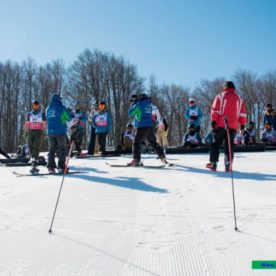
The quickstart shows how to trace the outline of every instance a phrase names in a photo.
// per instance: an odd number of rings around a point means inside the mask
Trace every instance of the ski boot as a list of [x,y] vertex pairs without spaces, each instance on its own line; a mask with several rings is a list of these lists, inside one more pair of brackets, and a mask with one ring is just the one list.
[[232,164],[230,162],[226,162],[225,165],[225,172],[232,172]]
[[31,174],[38,174],[39,170],[37,167],[38,162],[36,161],[38,160],[32,159],[31,161],[31,165],[32,167],[30,171]]
[[217,167],[217,163],[215,162],[211,162],[206,164],[206,168],[210,169],[212,171],[216,171]]
[[56,173],[55,168],[49,167],[48,166],[48,170],[49,174],[55,174]]
[[68,174],[69,172],[69,168],[65,168],[67,169],[60,167],[58,169],[58,173],[61,174]]
[[140,160],[134,159],[130,162],[126,164],[128,165],[126,166],[128,166],[132,167],[130,166],[135,167],[143,166],[143,163],[140,162]]
[[38,168],[34,166],[34,167],[31,168],[30,173],[33,174],[38,174],[39,173],[39,169]]

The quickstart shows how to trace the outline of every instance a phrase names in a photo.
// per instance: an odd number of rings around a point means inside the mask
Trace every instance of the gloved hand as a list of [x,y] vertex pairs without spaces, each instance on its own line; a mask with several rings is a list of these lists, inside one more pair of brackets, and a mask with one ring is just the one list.
[[240,127],[240,130],[244,130],[245,128],[244,124],[243,126],[242,124]]
[[216,121],[212,121],[211,124],[212,132],[216,132],[217,128],[216,125]]

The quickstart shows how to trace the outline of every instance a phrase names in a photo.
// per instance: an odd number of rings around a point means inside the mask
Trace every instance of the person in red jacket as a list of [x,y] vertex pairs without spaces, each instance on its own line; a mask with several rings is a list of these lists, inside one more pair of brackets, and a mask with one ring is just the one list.
[[232,169],[230,162],[234,158],[233,149],[232,152],[231,159],[230,159],[228,143],[227,134],[225,123],[225,118],[227,118],[228,122],[230,140],[231,148],[233,148],[234,138],[237,132],[238,126],[242,131],[246,123],[246,110],[244,102],[241,98],[236,92],[234,83],[231,81],[225,81],[223,88],[223,92],[216,96],[213,102],[211,110],[211,125],[214,138],[213,142],[211,144],[210,159],[210,163],[207,164],[206,167],[216,172],[217,164],[219,158],[220,146],[225,140],[225,171],[230,172]]

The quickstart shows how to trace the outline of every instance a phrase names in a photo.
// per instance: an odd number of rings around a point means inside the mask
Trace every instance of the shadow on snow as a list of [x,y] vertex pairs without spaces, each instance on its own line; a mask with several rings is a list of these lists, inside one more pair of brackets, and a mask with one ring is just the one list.
[[80,178],[84,180],[95,182],[95,184],[98,183],[106,184],[115,186],[123,188],[126,188],[134,190],[138,190],[146,192],[168,193],[168,190],[152,186],[153,185],[147,184],[145,183],[138,178],[134,177],[125,177],[109,178],[101,177],[94,175],[86,175],[85,172],[89,172],[93,171],[98,173],[102,173],[102,171],[98,171],[97,169],[91,168],[81,168],[81,169],[84,173],[85,174],[81,174],[75,175],[76,174],[68,175],[70,178]]

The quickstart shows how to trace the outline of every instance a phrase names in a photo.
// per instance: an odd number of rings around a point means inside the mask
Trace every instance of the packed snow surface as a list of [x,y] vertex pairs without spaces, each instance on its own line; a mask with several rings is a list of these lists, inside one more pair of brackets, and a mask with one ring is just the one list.
[[[235,153],[233,180],[234,185],[238,231],[234,231],[234,218],[231,173],[224,173],[223,158],[221,154],[217,173],[204,168],[209,159],[207,154],[168,155],[168,160],[176,166],[160,169],[134,168],[115,168],[108,166],[106,162],[124,164],[130,160],[132,156],[81,159],[73,159],[69,161],[71,171],[78,170],[83,173],[72,175],[66,175],[51,234],[48,233],[62,179],[62,176],[42,176],[18,177],[11,172],[29,172],[29,167],[1,167],[0,192],[0,275],[88,275],[149,276],[234,275],[275,275],[275,270],[251,270],[252,260],[276,260],[276,152],[264,152],[260,153]],[[144,164],[160,165],[160,161],[153,155],[143,155]],[[40,172],[46,172],[46,167],[40,167]]]

